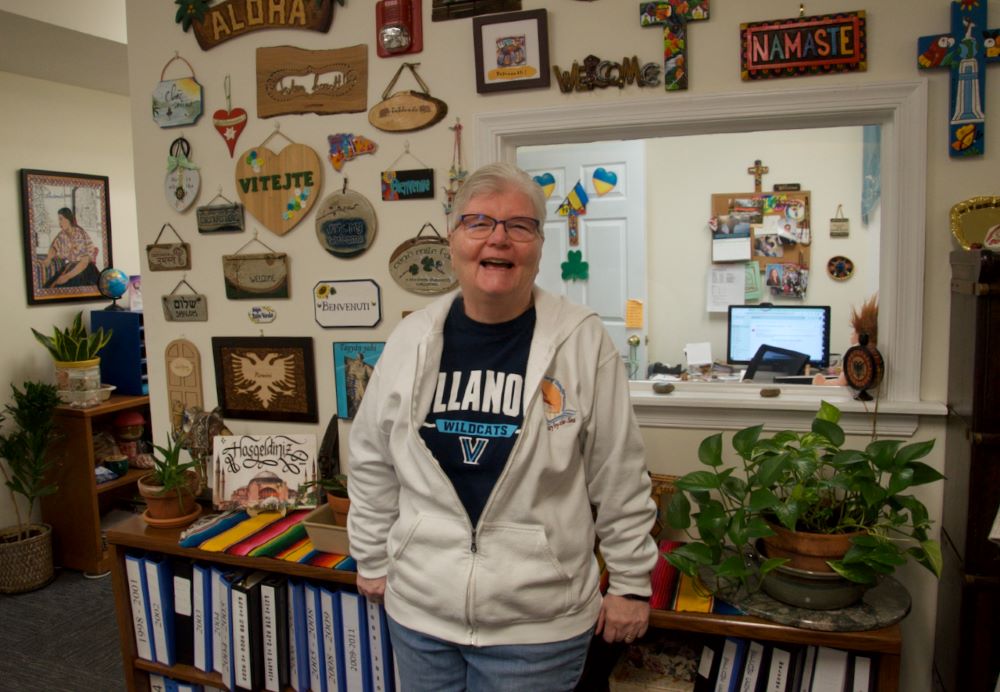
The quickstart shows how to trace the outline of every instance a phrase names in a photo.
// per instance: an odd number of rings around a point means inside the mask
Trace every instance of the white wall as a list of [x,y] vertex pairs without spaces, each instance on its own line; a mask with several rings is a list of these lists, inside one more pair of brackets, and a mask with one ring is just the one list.
[[[647,229],[649,360],[673,364],[684,362],[683,349],[688,342],[710,341],[714,360],[725,361],[727,314],[706,312],[706,275],[712,264],[712,240],[707,224],[711,211],[711,194],[753,191],[753,179],[745,170],[758,158],[770,169],[761,186],[765,192],[776,182],[797,182],[810,193],[812,238],[808,290],[803,300],[771,296],[766,287],[761,301],[792,305],[832,305],[830,351],[842,354],[850,344],[849,307],[858,306],[878,288],[878,216],[868,228],[860,222],[862,127],[833,128],[685,136],[647,140]],[[847,281],[834,281],[826,272],[826,262],[834,255],[848,256],[855,264],[855,274]],[[829,222],[839,203],[852,222],[849,238],[829,238]]]
[[[21,386],[26,379],[54,382],[51,360],[44,348],[34,340],[29,327],[48,333],[54,324],[66,327],[77,312],[102,308],[107,301],[28,306],[25,278],[19,171],[23,168],[108,176],[114,265],[130,273],[138,273],[139,266],[129,102],[126,97],[0,72],[0,93],[4,93],[4,106],[0,111],[0,130],[6,133],[3,156],[0,166],[5,184],[0,186],[0,213],[8,241],[0,257],[0,295],[4,295],[1,311],[4,331],[0,372],[0,405],[10,401],[9,382]],[[0,527],[14,523],[15,516],[5,487],[0,494]]]
[[[147,309],[146,319],[155,433],[160,441],[168,425],[162,358],[165,343],[183,333],[200,347],[206,380],[205,402],[215,403],[210,344],[211,335],[254,335],[260,331],[245,318],[250,303],[224,299],[219,257],[236,249],[250,236],[198,237],[191,213],[170,213],[162,194],[163,164],[170,141],[180,132],[160,130],[150,119],[148,95],[175,49],[191,61],[206,92],[206,112],[225,106],[222,84],[231,75],[233,105],[245,107],[252,117],[239,142],[238,152],[260,143],[279,121],[283,133],[325,155],[327,135],[339,132],[360,133],[378,142],[379,153],[346,164],[351,187],[372,199],[379,217],[379,235],[369,252],[353,260],[338,260],[320,250],[313,228],[315,213],[281,239],[262,229],[262,240],[292,257],[292,299],[273,302],[279,320],[263,329],[267,335],[312,336],[316,346],[320,417],[323,424],[335,412],[330,342],[342,340],[384,340],[403,311],[421,306],[427,300],[399,290],[386,274],[387,261],[393,249],[428,220],[443,225],[440,201],[384,203],[379,200],[378,174],[401,154],[406,141],[415,155],[434,168],[442,185],[451,160],[452,136],[447,127],[458,115],[469,129],[476,114],[595,102],[628,104],[650,98],[669,108],[689,95],[635,87],[565,95],[555,88],[484,95],[475,92],[471,20],[430,23],[431,1],[424,1],[425,51],[416,57],[380,59],[374,53],[374,3],[353,1],[335,8],[334,23],[328,35],[276,30],[248,35],[205,52],[174,23],[175,4],[128,0],[129,63],[140,244],[150,243],[163,222],[170,221],[194,247],[194,265],[188,280],[209,298],[211,323],[168,326],[157,309]],[[433,95],[449,104],[447,120],[424,131],[397,136],[371,129],[364,113],[321,116],[309,114],[262,120],[255,118],[254,48],[289,44],[310,49],[350,46],[360,42],[369,44],[368,107],[373,106],[403,59],[415,60]],[[952,160],[947,157],[948,74],[929,73],[927,217],[921,395],[928,400],[945,398],[949,277],[947,254],[954,246],[948,231],[948,211],[954,203],[975,195],[995,194],[1000,132],[1000,89],[986,89],[986,155],[978,160]],[[610,60],[635,55],[643,62],[662,59],[661,30],[639,28],[636,3],[524,0],[525,9],[548,8],[551,62],[565,70],[592,52]],[[949,30],[949,5],[939,0],[881,0],[868,10],[868,73],[774,80],[766,88],[787,89],[790,100],[803,86],[863,84],[919,78],[915,57],[917,37]],[[740,22],[793,16],[798,7],[782,0],[713,3],[711,19],[689,27],[690,95],[755,92],[761,84],[740,82],[737,55]],[[382,285],[385,320],[376,329],[325,331],[314,324],[309,290],[318,279],[374,278]],[[901,575],[914,595],[914,610],[904,623],[903,690],[929,690],[935,599],[934,583],[906,569]],[[206,115],[197,125],[184,129],[204,178],[203,204],[221,186],[226,196],[234,196],[234,163]],[[651,469],[679,473],[694,468],[698,432],[645,429]],[[143,277],[147,304],[152,306],[180,279],[178,273],[164,272]],[[279,425],[228,421],[235,432],[284,430],[322,434],[322,426]],[[815,0],[806,7],[811,15],[858,8],[835,0]],[[341,185],[343,178],[325,164],[322,197]],[[923,421],[917,439],[944,436],[939,421]],[[933,516],[940,516],[940,491],[932,491],[926,497]],[[467,146],[476,134],[466,129],[466,158],[474,164],[478,155]],[[405,76],[396,89],[417,88]],[[930,463],[942,464],[939,451]],[[999,79],[993,67],[986,78]]]

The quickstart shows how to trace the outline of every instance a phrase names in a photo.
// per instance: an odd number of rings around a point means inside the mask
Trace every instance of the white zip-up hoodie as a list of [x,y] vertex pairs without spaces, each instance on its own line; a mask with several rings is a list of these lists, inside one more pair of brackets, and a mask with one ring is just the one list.
[[622,359],[595,312],[535,287],[536,322],[524,381],[525,414],[521,433],[475,528],[451,483],[418,434],[434,397],[442,348],[444,323],[455,292],[406,317],[392,334],[379,359],[349,433],[349,488],[352,503],[348,522],[351,551],[362,577],[388,577],[384,603],[389,614],[404,626],[447,641],[478,646],[553,642],[579,635],[595,624],[600,608],[599,569],[594,550],[596,532],[609,572],[609,593],[647,595],[658,550],[649,532],[655,517],[642,441],[631,405]]

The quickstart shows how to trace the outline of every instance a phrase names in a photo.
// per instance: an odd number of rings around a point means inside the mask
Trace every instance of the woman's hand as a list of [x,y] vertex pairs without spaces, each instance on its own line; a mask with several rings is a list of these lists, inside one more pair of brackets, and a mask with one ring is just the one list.
[[386,578],[382,577],[373,579],[366,578],[359,575],[356,578],[356,585],[359,593],[364,596],[370,601],[374,603],[382,603],[386,584]]
[[603,634],[604,640],[609,643],[620,641],[629,643],[644,635],[648,627],[650,612],[650,608],[648,602],[607,594],[603,600],[595,631],[597,635]]

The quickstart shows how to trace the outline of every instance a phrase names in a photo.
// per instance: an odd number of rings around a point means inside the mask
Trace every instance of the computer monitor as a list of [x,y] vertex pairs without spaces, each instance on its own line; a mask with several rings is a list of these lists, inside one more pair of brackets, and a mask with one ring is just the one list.
[[824,368],[829,366],[830,306],[794,306],[761,304],[763,305],[730,305],[728,315],[727,363],[736,364],[748,364],[763,343],[807,354],[811,365]]

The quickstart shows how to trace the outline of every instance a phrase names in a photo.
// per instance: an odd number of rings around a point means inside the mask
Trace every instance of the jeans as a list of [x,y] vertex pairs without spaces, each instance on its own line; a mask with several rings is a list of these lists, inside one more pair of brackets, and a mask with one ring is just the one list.
[[548,643],[521,645],[499,645],[478,647],[447,642],[404,627],[389,617],[388,621],[393,651],[398,669],[403,692],[557,692],[573,690],[581,676],[592,636],[592,629],[570,639]]

